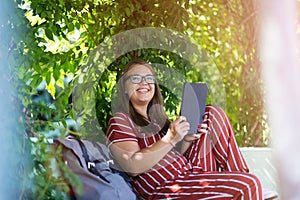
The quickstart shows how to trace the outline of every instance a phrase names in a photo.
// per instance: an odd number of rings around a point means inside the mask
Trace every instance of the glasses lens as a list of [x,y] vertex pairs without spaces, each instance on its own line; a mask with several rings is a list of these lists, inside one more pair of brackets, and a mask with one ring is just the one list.
[[155,77],[151,75],[147,75],[146,77],[145,75],[145,81],[150,84],[155,83]]
[[134,83],[140,83],[142,80],[142,76],[138,75],[132,75],[131,77],[130,75],[131,82]]

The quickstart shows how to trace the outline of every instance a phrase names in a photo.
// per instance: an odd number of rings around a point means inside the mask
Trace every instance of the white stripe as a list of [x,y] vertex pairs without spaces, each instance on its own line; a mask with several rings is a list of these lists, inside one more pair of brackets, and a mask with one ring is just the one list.
[[160,185],[160,181],[159,183],[155,178],[156,177],[153,177],[150,173],[146,173],[148,174],[144,174],[146,175],[150,178],[158,185]]
[[[179,167],[183,166],[177,161],[177,157],[175,157],[176,155],[172,150],[171,153],[173,153],[174,157],[170,157],[172,156],[169,154],[165,155],[168,156],[166,157],[172,159],[172,162],[171,164],[167,158],[166,161],[173,169],[179,173],[181,173],[180,169],[174,168],[176,167],[172,164],[173,162],[177,163]],[[178,157],[178,158],[182,159],[179,157]]]
[[143,187],[142,186],[139,181],[138,183],[137,181],[137,185],[139,186],[139,189],[144,190],[142,191],[148,195],[152,194]]
[[138,142],[137,139],[131,138],[126,138],[122,139],[118,139],[111,141],[107,144],[107,145],[109,149],[111,145],[118,142],[131,141]]
[[160,173],[154,168],[151,168],[152,171],[153,169],[154,173],[155,171],[157,175],[161,177],[164,181],[167,181],[167,179]]
[[[229,180],[234,182],[239,183],[246,186],[249,192],[248,192],[250,196],[249,195],[250,199],[252,199],[252,195],[250,186],[244,182],[239,180],[233,179],[231,178],[232,176],[233,175],[242,177],[248,179],[252,180],[255,184],[256,192],[257,197],[259,197],[258,189],[257,191],[258,186],[254,178],[245,174],[239,173],[227,173],[207,174],[191,173],[190,176],[197,177],[195,176],[199,176],[199,180],[200,179],[204,181],[211,182],[221,181],[219,182],[225,182]],[[204,179],[200,177],[204,176],[217,176],[215,175],[222,176],[229,176],[228,178],[220,179],[221,178],[213,179]],[[175,180],[174,183],[178,182],[181,183],[193,183],[193,182],[197,183],[200,181],[198,180],[192,180],[186,179],[188,180]]]
[[[245,169],[247,168],[246,163],[241,159],[244,170]],[[239,157],[242,158],[243,157],[240,151],[237,151]],[[231,132],[233,133],[232,127],[230,125],[229,127]],[[226,118],[227,119],[227,123],[230,124],[229,120],[230,119]],[[231,151],[232,153],[232,149],[230,149]],[[235,139],[234,142],[236,143]],[[236,146],[238,146],[237,143]]]
[[[223,120],[221,120],[222,126],[218,120],[214,120],[216,121],[219,128],[222,132],[222,134],[224,141],[228,141],[228,138],[226,138],[222,128],[223,126],[226,127],[227,127],[225,130],[228,137],[230,136],[229,133],[227,128],[229,128],[230,128],[230,131],[233,132],[231,128],[230,126],[226,126],[226,124],[223,118],[219,111],[214,107],[212,106],[209,107],[214,110],[218,115],[219,117],[215,119],[222,119],[223,119]],[[229,151],[233,158],[235,158],[234,154],[231,148],[230,147]],[[239,170],[239,168],[236,162],[236,159],[233,159],[234,164],[237,170],[238,168]],[[226,152],[221,145],[219,146],[223,149],[222,150],[228,158],[228,154],[226,154]],[[232,170],[228,164],[228,167],[229,171],[233,171]],[[230,122],[226,120],[227,123],[230,124]],[[218,141],[219,142],[220,142],[218,137],[217,137]],[[219,135],[215,135],[217,136]]]
[[122,140],[127,141],[125,140],[130,140],[139,141],[135,138],[130,138],[132,137],[128,138],[129,137],[118,139],[114,139],[116,140],[111,141],[111,136],[114,132],[119,133],[121,133],[125,135],[131,135],[127,133],[129,132],[123,132],[115,130],[112,130],[108,138],[109,142],[112,142],[118,140]]
[[156,190],[155,189],[146,179],[141,176],[140,175],[140,179],[142,179],[145,183],[145,184],[151,188],[152,190]]
[[[215,126],[212,126],[208,127],[212,129],[212,133],[216,134],[215,135],[216,140],[217,138],[217,143],[221,144],[220,139],[219,140],[220,135],[223,136],[224,141],[228,141],[226,137],[225,139],[225,134],[223,130],[221,125],[220,124],[218,119],[220,119],[213,115],[213,113],[209,112],[209,115],[213,117],[214,121],[213,123],[211,118],[208,119],[211,125],[215,124],[216,123],[221,132],[222,133],[218,133],[214,127]],[[220,145],[221,149],[225,156],[226,155],[227,157],[227,152],[224,150],[222,145]],[[214,111],[215,109],[215,112],[219,114],[215,108],[213,107],[209,107],[212,108]],[[219,153],[217,154],[221,156],[219,157],[222,157],[225,161],[226,159],[220,154]],[[229,135],[228,133],[227,131],[227,135]],[[225,129],[226,131],[228,130],[226,129]]]
[[147,139],[147,137],[143,137],[144,143],[147,148],[149,145]]
[[154,134],[153,136],[152,134],[152,137],[155,144],[157,141]]
[[[113,129],[110,127],[114,126],[112,127],[117,127],[121,128],[119,129],[114,128],[113,130],[120,130],[125,131],[123,130],[128,129],[133,132],[133,128],[129,126],[119,123],[110,123],[109,128],[108,126],[107,130]],[[134,136],[136,135],[129,132],[126,132],[129,134],[133,136]]]
[[[157,195],[168,196],[173,196],[172,199],[177,198],[178,198],[178,194],[179,196],[184,195],[184,196],[199,195],[203,195],[207,194],[212,195],[214,196],[206,197],[207,198],[202,197],[201,200],[216,199],[223,198],[221,197],[225,198],[224,197],[232,198],[233,196],[229,194],[220,192],[201,192],[185,193],[181,193],[183,192],[177,193],[172,193],[174,192],[168,193],[164,193],[156,192],[158,193],[153,193]],[[187,196],[186,198],[188,198]],[[168,197],[167,199],[169,199]]]
[[172,177],[172,179],[174,179],[174,175],[168,170],[164,167],[166,166],[163,166],[160,164],[158,162],[156,166],[158,166],[162,168],[167,174],[170,174],[168,175]]

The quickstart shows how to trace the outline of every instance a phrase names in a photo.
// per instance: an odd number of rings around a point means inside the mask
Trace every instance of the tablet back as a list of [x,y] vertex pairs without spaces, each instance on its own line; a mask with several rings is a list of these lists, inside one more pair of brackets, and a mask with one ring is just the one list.
[[208,85],[205,83],[192,83],[186,82],[184,84],[182,97],[182,101],[180,114],[181,116],[185,116],[190,124],[190,129],[189,134],[197,133],[198,124],[202,123],[203,117],[205,110],[206,103],[208,92]]

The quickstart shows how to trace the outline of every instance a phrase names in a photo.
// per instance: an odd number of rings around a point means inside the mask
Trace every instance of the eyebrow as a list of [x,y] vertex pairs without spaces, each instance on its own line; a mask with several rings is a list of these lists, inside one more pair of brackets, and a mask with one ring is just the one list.
[[144,76],[148,76],[149,75],[154,76],[154,74],[148,74],[144,75],[140,74],[132,74],[127,76],[131,76],[135,75]]

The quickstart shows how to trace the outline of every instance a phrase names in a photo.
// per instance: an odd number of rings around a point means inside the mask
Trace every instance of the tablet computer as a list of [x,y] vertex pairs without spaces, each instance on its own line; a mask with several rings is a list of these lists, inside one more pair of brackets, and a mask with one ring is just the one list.
[[189,134],[197,133],[198,125],[202,123],[205,110],[207,97],[208,93],[208,85],[205,83],[195,83],[185,82],[183,87],[182,100],[181,106],[180,113],[181,116],[185,116],[190,124],[190,129]]

